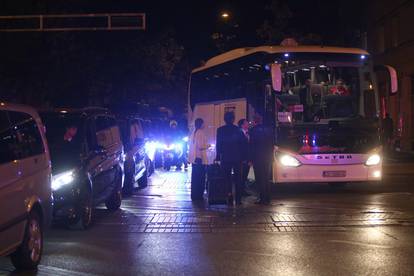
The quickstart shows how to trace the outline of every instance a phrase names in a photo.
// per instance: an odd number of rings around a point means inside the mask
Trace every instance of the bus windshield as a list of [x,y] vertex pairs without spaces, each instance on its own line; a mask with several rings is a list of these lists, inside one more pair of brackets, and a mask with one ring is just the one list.
[[325,119],[355,117],[358,113],[358,106],[360,95],[359,67],[348,64],[336,64],[332,63],[324,64],[314,62],[310,63],[294,61],[285,61],[281,67],[283,84],[281,93],[276,96],[277,118],[279,122],[318,122]]

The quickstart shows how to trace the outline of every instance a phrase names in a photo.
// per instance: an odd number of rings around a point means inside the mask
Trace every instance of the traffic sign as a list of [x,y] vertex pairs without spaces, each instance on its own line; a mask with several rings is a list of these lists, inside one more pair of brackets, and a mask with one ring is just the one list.
[[0,32],[45,32],[68,31],[97,31],[101,30],[106,31],[135,30],[146,30],[146,17],[145,13],[105,13],[103,14],[72,14],[38,15],[1,16],[0,17]]

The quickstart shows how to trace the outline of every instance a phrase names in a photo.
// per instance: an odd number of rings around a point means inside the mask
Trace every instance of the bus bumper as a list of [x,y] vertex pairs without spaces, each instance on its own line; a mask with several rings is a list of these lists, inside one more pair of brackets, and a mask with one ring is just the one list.
[[382,165],[367,166],[363,164],[337,165],[320,165],[304,164],[298,167],[286,167],[277,162],[273,162],[273,183],[282,183],[309,182],[313,183],[324,182],[355,182],[378,181],[382,181]]

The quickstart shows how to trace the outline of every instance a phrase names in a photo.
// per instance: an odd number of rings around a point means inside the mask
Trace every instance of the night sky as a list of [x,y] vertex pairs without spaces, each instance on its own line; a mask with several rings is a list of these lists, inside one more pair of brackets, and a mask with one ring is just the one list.
[[[256,30],[270,15],[270,11],[266,9],[272,1],[268,0],[244,1],[219,1],[215,0],[193,1],[137,1],[132,0],[110,1],[106,0],[92,1],[73,0],[69,1],[62,0],[46,1],[27,0],[23,1],[3,0],[0,4],[0,13],[4,15],[82,13],[127,12],[144,12],[147,16],[147,33],[156,33],[166,29],[173,29],[178,39],[185,47],[191,57],[204,59],[209,56],[216,54],[212,48],[210,37],[212,33],[218,31],[224,24],[220,16],[222,11],[229,12],[233,20],[240,26],[241,32],[240,43],[250,47],[258,44],[255,40]],[[330,1],[318,0],[291,0],[286,1],[294,14],[294,19],[289,23],[290,27],[307,33],[311,32],[321,34],[326,42],[334,41],[338,33],[350,26],[359,26],[361,13],[364,6],[355,0],[334,0]],[[127,35],[134,36],[133,32]]]
[[[34,96],[29,94],[45,93],[44,100],[66,104],[77,104],[66,100],[67,96],[80,97],[94,90],[107,90],[109,94],[120,94],[129,99],[139,98],[143,95],[171,95],[172,90],[184,98],[187,75],[190,69],[199,66],[202,62],[220,52],[212,39],[212,34],[226,32],[230,26],[238,26],[230,30],[237,33],[237,37],[228,47],[256,46],[264,43],[258,39],[256,30],[267,20],[271,20],[273,15],[268,8],[272,0],[240,1],[135,1],[130,0],[116,1],[84,1],[80,0],[28,1],[2,0],[0,4],[0,14],[4,15],[123,12],[144,12],[147,16],[147,31],[108,32],[0,34],[2,63],[0,67],[0,98],[12,99],[30,104]],[[288,4],[292,15],[284,29],[285,35],[294,37],[310,33],[318,34],[321,38],[321,43],[348,46],[356,46],[349,37],[354,29],[361,29],[361,15],[363,10],[358,1],[289,0],[278,2]],[[170,80],[168,85],[161,85],[161,81],[147,73],[148,64],[141,63],[142,57],[131,58],[131,50],[144,52],[153,47],[154,39],[167,31],[184,50],[180,63],[175,68],[174,83]],[[224,21],[219,15],[224,11],[230,13],[230,20]],[[28,96],[22,97],[22,90],[27,91]],[[138,79],[146,79],[146,84]]]

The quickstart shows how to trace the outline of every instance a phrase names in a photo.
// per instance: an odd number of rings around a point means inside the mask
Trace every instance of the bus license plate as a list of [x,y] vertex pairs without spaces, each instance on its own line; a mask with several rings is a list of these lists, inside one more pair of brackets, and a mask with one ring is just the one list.
[[323,171],[323,177],[346,177],[346,171]]

